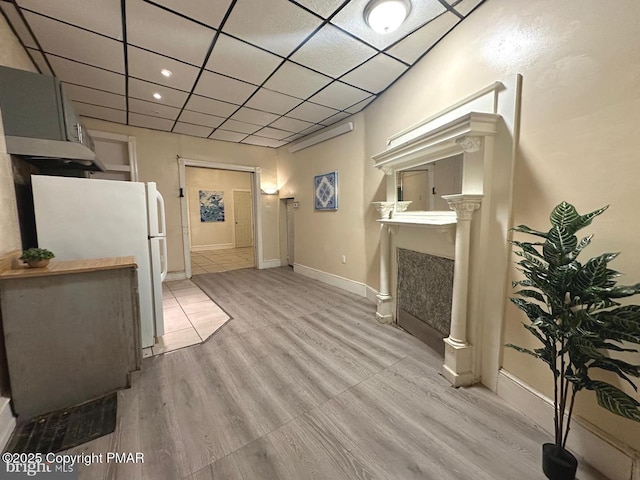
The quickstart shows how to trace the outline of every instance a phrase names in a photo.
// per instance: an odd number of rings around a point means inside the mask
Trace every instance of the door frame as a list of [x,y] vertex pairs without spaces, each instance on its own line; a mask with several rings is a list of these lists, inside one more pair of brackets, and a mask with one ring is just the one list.
[[[235,193],[240,192],[247,193],[247,192],[251,193],[251,189],[232,189],[232,200],[234,203],[234,222],[235,222],[236,211],[235,206]],[[251,221],[250,221],[252,229],[251,236],[255,238],[254,230],[255,230],[254,220],[254,216],[253,201],[251,201]],[[233,237],[233,243],[235,248],[237,248],[237,240],[235,224],[234,223]],[[252,245],[252,247],[254,246],[256,245]]]
[[260,208],[259,199],[261,180],[261,168],[252,166],[214,162],[194,160],[178,157],[179,180],[181,211],[181,217],[184,259],[185,263],[185,274],[187,278],[191,278],[192,274],[191,264],[189,228],[188,220],[189,216],[187,199],[186,194],[186,167],[194,167],[244,172],[248,172],[252,173],[252,186],[251,190],[252,204],[253,211],[255,212],[252,218],[254,242],[254,262],[257,269],[262,269],[266,268],[264,261],[262,234],[262,216]]

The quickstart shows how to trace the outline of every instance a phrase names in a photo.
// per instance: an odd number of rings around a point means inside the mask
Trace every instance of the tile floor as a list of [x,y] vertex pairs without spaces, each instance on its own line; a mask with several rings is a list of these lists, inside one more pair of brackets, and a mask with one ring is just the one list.
[[182,280],[163,283],[163,306],[165,333],[153,347],[143,349],[143,358],[168,352],[203,342],[209,337],[229,319],[228,315],[190,280]]
[[191,257],[192,275],[208,273],[215,273],[227,271],[254,267],[254,252],[253,247],[246,247],[242,248],[238,248],[219,250],[209,250],[205,251],[191,252]]

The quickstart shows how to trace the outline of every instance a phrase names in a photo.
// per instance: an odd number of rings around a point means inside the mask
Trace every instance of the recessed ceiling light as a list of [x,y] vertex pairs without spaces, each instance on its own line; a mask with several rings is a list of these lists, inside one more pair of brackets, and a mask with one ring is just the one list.
[[373,0],[365,7],[364,14],[364,18],[366,22],[375,32],[383,34],[389,33],[396,30],[404,21],[408,15],[411,9],[411,3],[407,0]]
[[161,72],[162,75],[166,77],[170,77],[172,76],[172,72],[170,70],[166,69],[162,69]]
[[162,98],[161,94],[160,94],[156,92],[156,93],[153,94],[153,97],[158,100],[160,100]]

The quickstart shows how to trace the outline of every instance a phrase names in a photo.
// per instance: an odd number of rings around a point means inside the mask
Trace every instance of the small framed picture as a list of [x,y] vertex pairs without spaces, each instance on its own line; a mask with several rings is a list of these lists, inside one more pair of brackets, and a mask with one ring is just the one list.
[[338,171],[328,173],[314,176],[314,184],[315,210],[338,210]]

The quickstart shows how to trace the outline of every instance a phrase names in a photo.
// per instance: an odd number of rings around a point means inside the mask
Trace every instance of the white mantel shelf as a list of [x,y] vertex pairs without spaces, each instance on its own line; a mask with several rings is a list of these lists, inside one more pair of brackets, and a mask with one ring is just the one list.
[[414,217],[412,218],[400,218],[378,219],[377,222],[387,225],[409,226],[422,227],[436,227],[438,228],[455,226],[457,222],[455,218],[418,218]]

